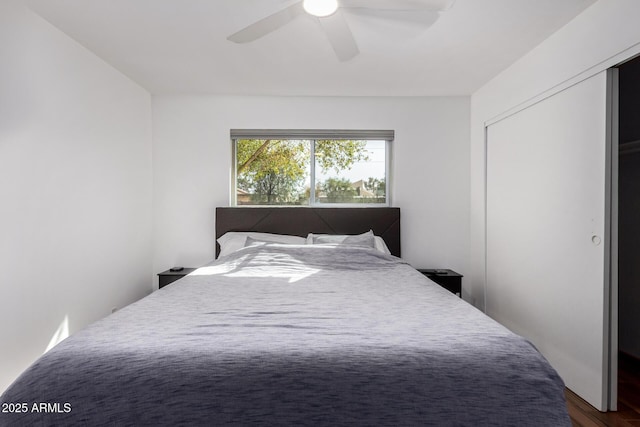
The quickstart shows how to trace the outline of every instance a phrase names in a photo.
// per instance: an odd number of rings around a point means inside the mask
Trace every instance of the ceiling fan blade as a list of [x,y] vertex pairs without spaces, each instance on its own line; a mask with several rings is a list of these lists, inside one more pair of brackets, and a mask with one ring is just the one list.
[[352,9],[348,9],[349,13],[369,19],[381,20],[393,22],[398,22],[424,29],[428,28],[434,24],[441,16],[438,12],[426,10],[413,11],[386,10],[362,8],[354,8]]
[[299,2],[264,18],[227,37],[227,40],[237,43],[247,43],[258,39],[290,22],[298,16],[304,13],[302,2]]
[[340,10],[328,17],[318,18],[339,60],[343,62],[351,59],[360,53],[352,33],[345,19]]
[[449,9],[456,0],[339,0],[340,6],[346,8],[360,8],[384,10],[396,10],[409,11],[416,10],[439,11],[444,11]]

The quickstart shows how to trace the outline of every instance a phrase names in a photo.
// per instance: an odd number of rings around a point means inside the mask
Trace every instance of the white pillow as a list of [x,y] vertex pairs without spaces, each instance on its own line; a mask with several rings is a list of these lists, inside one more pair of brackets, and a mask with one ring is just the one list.
[[310,233],[307,237],[307,244],[332,244],[367,247],[375,248],[374,235],[370,229],[369,231],[358,235],[342,235],[316,234]]
[[216,240],[221,246],[219,257],[228,255],[244,247],[246,242],[247,237],[251,237],[263,241],[288,244],[297,244],[301,245],[305,244],[306,240],[305,238],[298,236],[274,234],[270,233],[250,232],[228,232]]
[[[349,238],[358,237],[368,237],[370,234],[374,238],[372,247],[383,253],[387,254],[391,254],[383,239],[381,237],[373,235],[373,231],[371,229],[370,231],[357,236],[349,235],[338,235],[318,234],[308,233],[306,244],[331,243],[343,243],[345,239]],[[366,246],[370,246],[367,243]]]
[[383,238],[379,236],[374,236],[375,242],[375,248],[379,251],[384,253],[390,255],[391,253],[386,244]]

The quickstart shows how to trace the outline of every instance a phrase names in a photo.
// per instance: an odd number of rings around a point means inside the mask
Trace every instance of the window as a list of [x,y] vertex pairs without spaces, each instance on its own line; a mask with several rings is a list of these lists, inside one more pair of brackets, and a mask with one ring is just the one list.
[[290,206],[349,205],[363,204],[389,206],[389,151],[394,132],[388,131],[245,130],[232,130],[234,161],[234,184],[233,205],[286,205]]

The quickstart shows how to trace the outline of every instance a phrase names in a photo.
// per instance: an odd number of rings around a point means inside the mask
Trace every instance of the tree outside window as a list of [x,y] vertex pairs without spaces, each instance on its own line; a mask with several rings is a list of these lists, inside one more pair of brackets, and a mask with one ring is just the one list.
[[387,204],[386,172],[387,168],[387,142],[382,140],[326,139],[235,139],[236,192],[236,205],[308,205],[331,204]]

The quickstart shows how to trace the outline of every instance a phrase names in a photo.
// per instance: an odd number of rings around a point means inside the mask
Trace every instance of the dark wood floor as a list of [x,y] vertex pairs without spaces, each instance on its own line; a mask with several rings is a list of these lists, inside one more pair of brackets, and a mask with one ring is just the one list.
[[601,413],[572,392],[566,389],[566,394],[568,409],[572,423],[574,427],[611,426],[629,427],[630,426],[640,427],[640,361],[639,361],[621,353],[619,360],[618,391],[618,412]]

